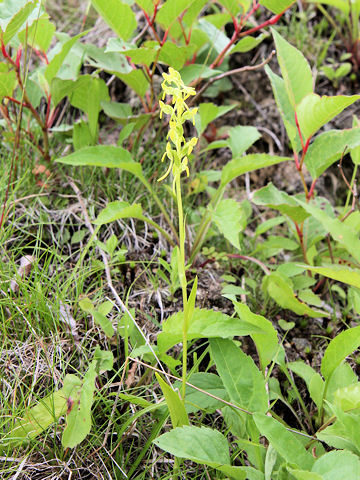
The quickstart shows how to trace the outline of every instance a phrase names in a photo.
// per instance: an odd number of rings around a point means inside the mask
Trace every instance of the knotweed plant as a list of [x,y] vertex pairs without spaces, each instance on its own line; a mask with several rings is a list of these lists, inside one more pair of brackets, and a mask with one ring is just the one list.
[[187,288],[185,254],[185,221],[183,211],[181,187],[181,178],[183,171],[189,177],[189,157],[199,138],[194,137],[187,141],[184,136],[184,130],[183,126],[186,121],[190,120],[194,123],[194,117],[198,108],[189,108],[185,101],[191,96],[197,94],[194,88],[186,86],[182,80],[179,72],[170,67],[168,74],[163,74],[164,81],[162,83],[163,101],[167,95],[171,97],[171,104],[160,101],[160,119],[163,114],[170,115],[168,139],[165,152],[162,158],[162,162],[166,157],[169,161],[169,167],[165,173],[158,181],[162,181],[171,173],[173,177],[173,190],[177,200],[178,216],[179,242],[179,247],[177,247],[178,263],[178,273],[182,292],[184,313],[183,332],[183,374],[182,397],[185,398],[186,376],[187,340],[187,332],[189,323],[194,309],[197,285],[197,278],[195,281],[190,296],[187,295]]

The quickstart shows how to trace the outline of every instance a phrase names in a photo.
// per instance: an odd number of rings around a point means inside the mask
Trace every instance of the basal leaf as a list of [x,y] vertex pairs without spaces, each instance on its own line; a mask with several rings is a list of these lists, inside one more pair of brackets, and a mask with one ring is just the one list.
[[[189,341],[196,338],[212,338],[216,337],[225,338],[229,338],[238,335],[249,335],[255,333],[263,333],[262,328],[247,322],[238,318],[233,318],[220,312],[203,309],[195,308],[192,320],[189,326],[187,336]],[[162,326],[162,332],[158,335],[157,339],[160,352],[164,352],[176,344],[182,341],[183,335],[183,328],[184,314],[180,311],[167,319]]]
[[104,20],[119,37],[126,40],[130,38],[137,25],[135,14],[131,9],[130,6],[120,0],[91,0],[91,3]]
[[131,154],[126,150],[121,147],[117,147],[105,145],[97,145],[99,146],[87,147],[79,150],[71,154],[57,160],[57,162],[75,166],[94,166],[110,168],[119,168],[132,173],[139,178],[143,178],[141,165],[133,160]]
[[127,218],[135,218],[142,219],[142,208],[140,204],[132,204],[132,205],[127,202],[121,201],[115,201],[109,203],[99,214],[97,218],[94,222],[95,224],[100,225],[106,224],[120,219]]
[[57,421],[58,418],[66,413],[68,407],[67,403],[69,398],[73,397],[75,392],[81,385],[81,380],[74,375],[69,374],[64,378],[63,387],[57,391],[40,400],[35,406],[27,410],[22,418],[16,421],[12,429],[2,440],[3,444],[13,443],[17,444],[35,438],[53,423]]
[[356,350],[360,345],[360,325],[343,331],[334,338],[329,344],[325,351],[321,364],[321,372],[324,378],[328,380],[336,368],[343,362],[345,358]]
[[284,80],[286,89],[290,102],[293,107],[297,106],[306,95],[312,93],[313,89],[313,79],[311,70],[309,65],[303,54],[284,39],[280,35],[276,30],[272,29],[272,32],[276,47],[278,60],[281,70],[282,76]]
[[307,139],[311,137],[324,125],[340,113],[347,107],[352,104],[360,98],[360,95],[355,95],[349,96],[339,95],[331,97],[327,96],[320,96],[314,93],[310,93],[303,98],[296,109],[299,124],[304,138]]
[[246,355],[232,340],[218,338],[210,339],[211,354],[216,364],[217,370],[228,393],[232,402],[234,402],[243,408],[252,412],[261,412],[265,413],[268,409],[268,397],[265,385],[265,380],[262,374],[256,366],[251,357]]
[[222,170],[221,183],[221,187],[226,185],[234,179],[239,176],[245,173],[280,163],[286,161],[293,160],[288,157],[280,157],[275,155],[261,154],[250,154],[245,156],[234,159],[227,163]]
[[194,426],[183,426],[172,430],[155,439],[154,442],[158,447],[177,457],[188,459],[197,463],[204,464],[216,468],[222,465],[230,465],[229,449],[227,439],[219,431],[204,427],[199,428]]
[[344,130],[331,130],[318,135],[308,149],[305,159],[305,163],[313,179],[317,178],[330,166],[340,158],[345,151],[350,151],[354,148],[360,146],[360,127]]
[[279,454],[288,462],[301,468],[310,469],[314,463],[314,459],[309,451],[306,450],[303,445],[298,439],[295,434],[290,432],[278,421],[273,418],[257,412],[253,417],[257,427],[261,434],[265,436]]
[[103,314],[97,311],[93,311],[92,313],[95,323],[101,327],[107,337],[110,338],[114,335],[115,331],[111,321]]

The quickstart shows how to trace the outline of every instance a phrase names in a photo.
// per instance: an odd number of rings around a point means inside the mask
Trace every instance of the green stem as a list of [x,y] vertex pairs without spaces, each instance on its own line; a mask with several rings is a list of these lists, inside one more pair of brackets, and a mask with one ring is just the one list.
[[182,366],[182,398],[185,403],[186,382],[187,374],[187,341],[188,319],[188,309],[187,286],[185,267],[185,230],[183,210],[181,188],[181,182],[180,175],[176,176],[175,185],[178,211],[179,229],[179,257],[178,268],[179,278],[182,290],[184,316],[183,327],[183,343]]
[[173,248],[175,245],[175,243],[169,234],[156,223],[156,222],[149,218],[144,216],[142,216],[142,220],[152,226],[162,234],[160,235],[163,235],[171,245]]
[[141,176],[138,177],[154,199],[159,208],[168,224],[170,228],[174,235],[176,243],[179,244],[179,239],[178,234],[163,204],[149,182],[147,181],[145,177]]
[[[356,163],[353,172],[353,174],[351,179],[350,184],[351,189],[353,189],[354,182],[356,177],[358,166]],[[350,202],[351,195],[353,195],[353,191],[349,190],[347,195],[346,202],[344,208],[344,212],[346,212]]]

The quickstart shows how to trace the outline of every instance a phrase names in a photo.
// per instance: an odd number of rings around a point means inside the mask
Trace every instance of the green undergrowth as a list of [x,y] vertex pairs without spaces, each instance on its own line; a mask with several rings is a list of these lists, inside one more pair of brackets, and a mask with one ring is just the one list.
[[[360,477],[359,410],[360,220],[357,185],[360,156],[360,129],[356,111],[358,103],[358,6],[339,2],[298,6],[290,0],[233,1],[179,0],[116,0],[68,1],[62,8],[52,2],[1,0],[0,5],[0,129],[3,140],[0,151],[0,479],[122,479],[356,480]],[[259,82],[255,98],[237,88],[241,74]],[[325,188],[327,175],[342,185],[336,198]],[[244,112],[244,97],[267,123],[265,128],[251,112]],[[332,35],[333,17],[340,22]]]

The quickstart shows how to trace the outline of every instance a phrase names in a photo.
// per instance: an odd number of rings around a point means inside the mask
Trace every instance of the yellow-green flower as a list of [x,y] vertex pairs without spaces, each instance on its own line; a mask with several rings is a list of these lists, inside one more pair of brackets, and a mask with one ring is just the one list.
[[172,102],[173,106],[166,104],[163,101],[159,100],[160,112],[160,118],[162,118],[162,114],[170,115],[168,139],[166,150],[162,158],[162,162],[167,157],[170,161],[169,167],[165,173],[158,181],[163,180],[172,172],[175,181],[184,171],[189,177],[188,158],[197,142],[198,138],[194,137],[186,143],[184,136],[183,124],[190,119],[195,125],[195,116],[197,112],[197,108],[189,108],[185,101],[191,96],[196,94],[195,88],[187,87],[182,80],[179,72],[170,67],[168,73],[163,73],[164,80],[162,84],[163,95],[162,98],[164,100],[166,95],[172,96]]

